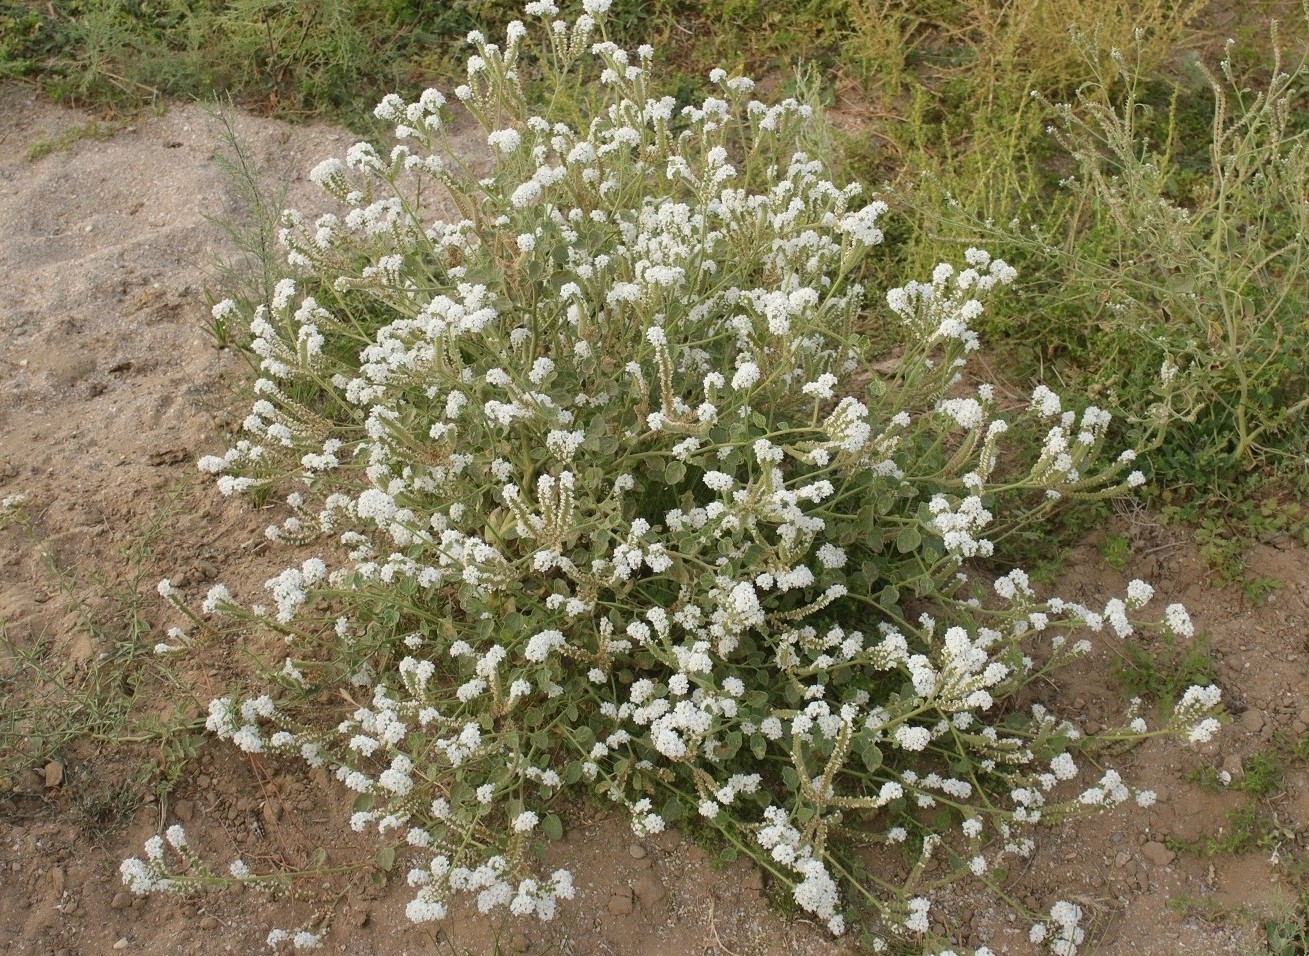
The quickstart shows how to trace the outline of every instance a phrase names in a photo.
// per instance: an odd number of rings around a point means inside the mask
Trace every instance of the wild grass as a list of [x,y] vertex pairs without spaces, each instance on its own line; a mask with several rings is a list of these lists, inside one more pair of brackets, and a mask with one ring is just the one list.
[[[71,623],[57,635],[50,630],[20,637],[0,620],[0,801],[19,801],[36,795],[27,781],[49,763],[58,764],[80,822],[89,836],[99,840],[125,821],[148,793],[163,798],[177,782],[202,740],[203,721],[193,694],[167,657],[156,653],[157,573],[154,548],[180,506],[181,494],[173,494],[121,551],[120,572],[110,575],[63,561],[48,545],[28,516],[18,511],[17,521],[44,569],[43,586]],[[121,776],[82,772],[108,762],[132,767]],[[67,654],[68,643],[82,641],[89,647],[89,657]]]

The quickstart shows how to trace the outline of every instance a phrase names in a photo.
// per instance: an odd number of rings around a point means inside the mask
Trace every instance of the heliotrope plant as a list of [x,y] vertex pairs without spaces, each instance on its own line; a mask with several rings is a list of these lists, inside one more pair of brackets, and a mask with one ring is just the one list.
[[[538,872],[536,847],[561,833],[560,798],[591,797],[621,809],[639,836],[684,824],[757,862],[835,934],[855,912],[882,936],[928,933],[933,853],[984,880],[998,858],[1031,852],[1029,827],[1052,813],[1154,799],[1108,770],[1076,785],[1084,739],[1056,714],[1014,700],[1037,678],[1090,651],[1083,632],[1159,626],[1189,635],[1186,611],[1174,604],[1161,621],[1138,621],[1154,592],[1142,581],[1098,607],[1037,597],[1021,569],[986,585],[965,572],[1004,535],[1041,526],[1057,498],[1118,496],[1142,481],[1131,451],[1105,452],[1107,414],[1037,388],[1028,407],[1002,417],[992,388],[963,377],[979,339],[969,325],[1016,272],[978,248],[872,303],[859,279],[887,207],[831,182],[822,158],[804,152],[818,118],[794,99],[768,106],[752,98],[752,82],[714,70],[715,96],[680,108],[653,85],[651,49],[629,54],[604,38],[605,0],[566,23],[548,0],[527,5],[542,41],[531,62],[546,89],[565,91],[539,111],[525,92],[520,63],[531,30],[515,21],[502,48],[473,33],[467,80],[452,96],[485,130],[489,168],[474,174],[449,147],[446,97],[430,89],[412,104],[390,95],[377,108],[401,142],[387,155],[362,142],[311,175],[344,206],[343,215],[285,216],[289,274],[248,319],[261,371],[244,441],[199,463],[225,493],[285,494],[289,515],[269,537],[323,550],[268,582],[274,606],[242,606],[220,585],[194,610],[165,581],[160,588],[194,624],[161,651],[234,626],[282,633],[291,651],[273,689],[213,700],[208,728],[248,752],[295,756],[329,769],[356,795],[353,829],[375,831],[408,862],[412,921],[442,919],[454,894],[472,894],[479,908],[550,919],[574,890],[568,871]],[[1110,741],[1168,732],[1208,738],[1218,691],[1193,687],[1161,728],[1128,713]],[[124,863],[124,878],[139,892],[217,879],[190,850],[170,869],[158,839],[145,859]],[[850,833],[913,846],[909,881],[901,886],[858,866]],[[904,325],[904,354],[891,375],[869,368],[857,329],[870,315]],[[1059,953],[1081,940],[1075,905],[1059,903],[1048,938]],[[271,940],[313,946],[318,936],[305,930]],[[245,308],[229,300],[215,310],[226,321]],[[580,101],[593,117],[582,127],[570,121]],[[238,860],[231,878],[259,881]]]

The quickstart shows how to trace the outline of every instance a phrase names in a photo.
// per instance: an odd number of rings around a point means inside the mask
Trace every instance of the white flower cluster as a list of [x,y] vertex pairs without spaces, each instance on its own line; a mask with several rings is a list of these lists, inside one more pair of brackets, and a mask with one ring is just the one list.
[[1034,943],[1046,942],[1057,956],[1074,956],[1085,938],[1085,931],[1079,927],[1084,913],[1080,906],[1068,901],[1061,900],[1053,904],[1050,911],[1050,921],[1054,926],[1053,934],[1045,923],[1035,923],[1029,932],[1029,940]]

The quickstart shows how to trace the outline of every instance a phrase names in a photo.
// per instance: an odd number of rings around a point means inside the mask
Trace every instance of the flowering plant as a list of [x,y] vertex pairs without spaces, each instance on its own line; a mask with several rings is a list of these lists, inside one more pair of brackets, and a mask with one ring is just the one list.
[[[1103,456],[1108,415],[1094,407],[1074,412],[1043,386],[1012,423],[1044,433],[1033,461],[1014,462],[992,388],[963,385],[965,362],[980,344],[970,324],[1015,271],[979,249],[885,296],[907,344],[894,375],[870,374],[857,330],[866,305],[860,263],[880,242],[884,205],[830,182],[824,163],[801,148],[817,117],[792,99],[771,107],[751,98],[751,81],[713,71],[719,94],[681,109],[654,90],[649,47],[632,56],[603,38],[604,0],[569,24],[548,0],[535,0],[527,14],[544,19],[540,67],[558,89],[596,67],[605,101],[584,129],[529,107],[519,70],[528,28],[512,23],[503,49],[473,33],[467,81],[453,95],[485,129],[493,167],[477,179],[448,148],[445,97],[431,89],[411,104],[388,96],[377,109],[401,141],[387,156],[362,143],[312,173],[349,211],[309,221],[289,213],[283,238],[294,271],[249,322],[262,372],[242,442],[199,463],[225,494],[295,488],[272,538],[325,549],[268,582],[276,607],[242,607],[219,585],[195,612],[162,586],[201,629],[221,615],[283,634],[291,647],[276,693],[213,700],[208,728],[246,751],[295,755],[329,769],[358,796],[351,825],[408,848],[411,920],[440,920],[453,893],[472,893],[479,907],[550,919],[574,890],[569,872],[535,873],[532,843],[561,835],[556,798],[588,795],[621,807],[639,836],[692,818],[765,868],[835,934],[847,925],[842,886],[876,909],[889,932],[925,932],[929,902],[859,871],[840,833],[858,825],[897,842],[916,834],[926,861],[945,834],[929,832],[924,810],[948,809],[980,877],[997,855],[1029,852],[1024,827],[1041,819],[1052,790],[1076,775],[1077,729],[1038,706],[1017,720],[1008,701],[1039,676],[1090,649],[1071,633],[1108,626],[1125,635],[1154,593],[1141,581],[1100,609],[1036,596],[1021,569],[998,578],[990,597],[963,571],[966,559],[991,556],[997,538],[1040,520],[1060,496],[1114,496],[1142,480],[1131,451]],[[1172,730],[1207,736],[1217,692],[1194,688],[1167,727],[1151,731],[1133,714],[1110,739]],[[150,860],[125,863],[125,877],[139,890],[186,885],[164,867],[161,842]],[[1134,792],[1111,770],[1066,806],[1120,804]],[[432,194],[443,190],[459,218],[433,221]],[[346,684],[364,701],[343,714],[328,705]],[[1189,631],[1185,611],[1173,605],[1164,626]]]

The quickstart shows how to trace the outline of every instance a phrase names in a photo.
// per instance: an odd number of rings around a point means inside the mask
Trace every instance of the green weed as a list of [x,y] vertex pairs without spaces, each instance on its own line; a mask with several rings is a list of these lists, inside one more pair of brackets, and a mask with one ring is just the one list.
[[1192,685],[1206,685],[1214,682],[1215,674],[1208,635],[1198,635],[1193,639],[1180,643],[1168,634],[1148,647],[1129,640],[1122,643],[1124,655],[1119,668],[1119,677],[1126,689],[1134,695],[1154,703],[1162,711],[1169,711],[1173,703]]
[[1273,916],[1264,921],[1268,956],[1303,956],[1309,952],[1309,900],[1302,894],[1293,903],[1281,905]]
[[1101,557],[1108,566],[1118,571],[1124,570],[1132,558],[1132,544],[1130,536],[1114,532],[1109,532],[1099,550]]
[[1023,216],[1008,220],[921,188],[910,197],[914,209],[960,241],[981,241],[1013,251],[1046,298],[1024,333],[1045,346],[1034,362],[1052,361],[1129,422],[1152,420],[1161,375],[1174,378],[1183,418],[1151,461],[1156,488],[1169,500],[1229,506],[1261,488],[1291,490],[1304,484],[1309,430],[1303,356],[1309,346],[1309,328],[1303,321],[1309,253],[1303,241],[1309,215],[1302,191],[1309,167],[1301,87],[1309,72],[1305,60],[1283,64],[1276,30],[1271,38],[1273,71],[1258,88],[1226,58],[1214,73],[1193,60],[1206,87],[1202,93],[1147,78],[1152,51],[1138,44],[1108,55],[1088,39],[1080,44],[1093,79],[1065,104],[1044,100],[1063,154],[1060,184],[1057,193],[1038,192]]
[[[177,781],[199,745],[200,709],[166,656],[156,654],[152,618],[159,601],[154,591],[153,546],[180,505],[180,495],[174,495],[122,554],[124,574],[112,579],[62,565],[27,523],[32,540],[46,564],[49,586],[73,620],[73,630],[88,637],[94,656],[80,665],[66,656],[49,632],[22,643],[0,626],[0,652],[5,657],[0,686],[0,792],[16,794],[27,771],[53,760],[67,765],[74,806],[89,835],[100,838],[126,819],[149,788],[161,796]],[[88,760],[132,763],[137,769],[122,780],[107,783],[97,775],[80,778],[73,770]],[[161,699],[169,704],[162,711],[157,705]]]
[[[218,259],[212,272],[208,297],[212,307],[220,298],[212,289],[223,289],[226,295],[244,303],[266,303],[271,301],[278,276],[275,270],[277,233],[280,226],[280,213],[285,205],[287,187],[273,188],[236,132],[230,104],[215,106],[211,112],[222,124],[224,150],[216,153],[215,158],[242,207],[238,215],[230,218],[213,216],[207,218],[222,231],[235,255]],[[207,329],[219,348],[240,343],[247,330],[235,328],[231,315],[220,309],[211,312]]]
[[77,143],[86,140],[107,140],[117,133],[120,127],[116,124],[111,124],[92,121],[87,123],[70,126],[54,137],[37,141],[27,148],[26,157],[31,163],[55,152],[66,152]]

